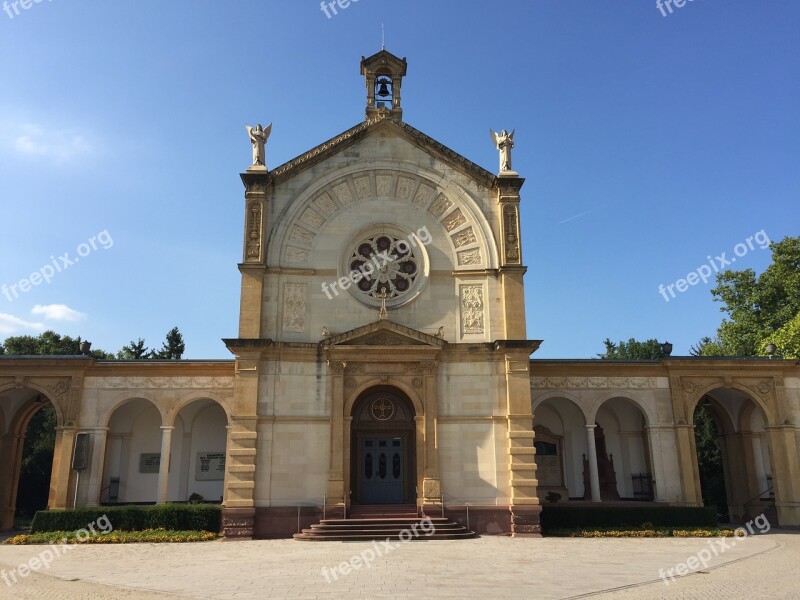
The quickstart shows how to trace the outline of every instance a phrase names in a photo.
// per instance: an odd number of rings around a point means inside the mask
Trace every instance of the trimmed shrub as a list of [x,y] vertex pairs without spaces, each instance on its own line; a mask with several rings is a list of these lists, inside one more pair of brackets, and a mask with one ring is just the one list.
[[103,516],[107,517],[115,531],[138,531],[158,529],[177,531],[200,531],[217,532],[221,531],[222,509],[220,505],[196,504],[167,504],[155,506],[85,507],[76,509],[41,511],[37,512],[31,526],[31,533],[58,531],[76,531],[87,527]]
[[554,530],[610,528],[622,528],[626,527],[641,528],[645,524],[651,528],[669,528],[684,527],[715,528],[717,524],[715,507],[683,507],[661,506],[646,507],[638,506],[584,507],[554,506],[544,505],[541,514],[541,524],[543,533]]

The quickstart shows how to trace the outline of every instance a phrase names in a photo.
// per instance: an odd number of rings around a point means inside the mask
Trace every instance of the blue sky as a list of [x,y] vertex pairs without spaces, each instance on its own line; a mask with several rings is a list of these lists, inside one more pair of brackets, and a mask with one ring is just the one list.
[[[493,172],[498,159],[487,129],[516,128],[514,166],[524,178],[522,220],[529,338],[545,340],[535,357],[591,357],[603,350],[602,339],[655,338],[674,342],[676,355],[686,354],[701,336],[713,334],[723,315],[702,282],[666,302],[659,291],[725,251],[729,260],[736,246],[763,229],[771,240],[799,234],[800,216],[800,4],[790,0],[693,0],[663,16],[654,1],[596,2],[569,0],[488,2],[359,0],[327,19],[317,0],[212,2],[201,0],[148,1],[46,0],[0,14],[0,284],[12,285],[66,253],[75,258],[80,245],[106,231],[80,261],[17,297],[0,295],[0,338],[49,329],[90,340],[110,352],[139,337],[159,346],[168,328],[179,325],[187,344],[186,358],[230,358],[220,338],[237,336],[244,189],[238,177],[251,159],[244,123],[275,123],[266,156],[272,168],[363,120],[364,90],[359,59],[380,49],[381,22],[385,22],[387,49],[410,62],[404,89],[404,120]],[[771,259],[757,244],[732,266],[762,270]]]

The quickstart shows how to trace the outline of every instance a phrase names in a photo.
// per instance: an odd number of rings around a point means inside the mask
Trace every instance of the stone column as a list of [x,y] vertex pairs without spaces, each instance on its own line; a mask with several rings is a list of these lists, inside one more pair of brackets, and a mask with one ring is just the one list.
[[438,415],[438,363],[434,361],[421,363],[424,370],[423,382],[425,410],[424,421],[424,461],[423,498],[423,506],[426,514],[434,514],[437,510],[441,511],[441,486],[438,459],[437,429]]
[[16,505],[16,496],[19,462],[19,454],[22,443],[22,437],[14,434],[8,434],[0,438],[0,456],[4,457],[0,464],[0,531],[12,530]]
[[595,430],[596,426],[594,423],[590,425],[586,425],[587,437],[590,481],[591,499],[595,502],[600,502],[601,498],[599,480],[598,466],[595,439]]
[[91,443],[90,443],[91,455],[90,468],[85,472],[88,477],[86,502],[86,506],[98,506],[100,502],[100,495],[102,488],[106,451],[107,438],[109,429],[108,427],[100,427],[91,431]]
[[169,478],[171,445],[171,441],[173,426],[161,426],[162,434],[162,439],[158,480],[157,504],[163,504],[167,503]]
[[503,338],[509,340],[524,340],[526,336],[526,327],[523,279],[526,269],[522,264],[519,218],[520,190],[524,182],[523,178],[503,176],[497,179],[497,189],[499,228],[501,235],[498,251],[500,258],[500,281],[502,292],[503,320]]
[[64,509],[72,507],[73,499],[70,494],[71,463],[76,431],[75,427],[61,427],[56,429],[56,442],[54,452],[54,457],[51,475],[51,484],[49,502],[49,509]]
[[787,424],[767,428],[773,480],[773,486],[775,493],[775,502],[779,524],[783,526],[800,526],[800,454],[797,449],[800,445],[800,426]]
[[344,371],[346,367],[346,362],[330,360],[329,364],[332,381],[331,421],[330,456],[329,475],[327,489],[327,503],[333,511],[342,511],[346,504],[344,477],[344,410],[343,406],[344,396]]

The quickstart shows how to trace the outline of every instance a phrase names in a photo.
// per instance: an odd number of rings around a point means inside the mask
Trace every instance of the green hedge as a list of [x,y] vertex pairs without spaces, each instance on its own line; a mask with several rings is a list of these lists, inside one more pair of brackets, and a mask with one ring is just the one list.
[[206,531],[215,533],[221,531],[222,509],[220,505],[196,504],[167,504],[154,506],[90,507],[66,510],[37,511],[31,526],[31,533],[55,531],[76,531],[86,527],[105,515],[115,531],[138,531],[160,528],[177,531]]
[[684,527],[717,527],[716,507],[676,507],[662,506],[644,507],[640,506],[586,507],[552,506],[545,505],[541,513],[541,524],[543,533],[554,530],[619,527],[640,527],[646,523],[650,527],[661,528]]

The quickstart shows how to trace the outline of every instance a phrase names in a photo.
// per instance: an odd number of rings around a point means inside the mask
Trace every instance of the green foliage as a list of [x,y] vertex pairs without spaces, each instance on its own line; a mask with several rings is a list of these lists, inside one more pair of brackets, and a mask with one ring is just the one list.
[[717,275],[717,286],[712,291],[715,300],[722,303],[721,310],[729,315],[718,328],[718,338],[725,356],[754,356],[758,354],[764,341],[788,324],[800,311],[800,237],[786,237],[782,241],[770,243],[772,262],[762,274],[757,276],[752,269],[738,271],[728,270]]
[[35,514],[30,533],[53,531],[76,531],[86,527],[105,515],[111,523],[114,531],[141,531],[152,529],[203,531],[219,532],[221,528],[222,510],[220,505],[198,504],[167,504],[155,506],[87,507],[78,509],[41,511]]
[[690,349],[690,356],[707,357],[718,357],[725,356],[722,345],[717,338],[711,338],[706,336],[706,337],[701,338],[697,345],[693,345]]
[[698,404],[694,412],[695,440],[701,487],[701,491],[705,505],[715,507],[722,519],[727,519],[728,511],[719,434],[713,418],[707,407],[702,404]]
[[23,457],[21,463],[18,491],[16,501],[16,514],[18,518],[29,519],[38,511],[43,509],[47,506],[55,440],[55,432],[57,424],[57,417],[54,407],[47,401],[39,411],[32,416],[29,422],[23,445]]
[[145,341],[140,337],[137,342],[131,341],[129,345],[125,346],[117,353],[117,357],[121,360],[139,360],[149,358],[151,357],[152,353],[145,345]]
[[589,507],[577,507],[544,505],[541,514],[541,524],[543,533],[558,530],[569,530],[605,527],[613,528],[632,527],[640,528],[645,524],[650,528],[715,527],[717,523],[716,512],[712,507],[637,506]]
[[159,351],[154,353],[154,357],[159,359],[174,360],[180,360],[185,349],[185,345],[182,334],[181,334],[176,326],[166,334],[166,340]]
[[174,531],[162,529],[156,529],[134,532],[121,532],[113,531],[106,533],[102,532],[87,538],[82,534],[79,538],[76,531],[65,532],[61,531],[21,535],[10,538],[4,542],[7,544],[17,545],[65,543],[70,544],[110,544],[133,543],[180,543],[206,541],[214,540],[219,537],[218,533],[201,531]]
[[606,348],[606,353],[597,355],[600,359],[611,360],[634,360],[663,359],[665,355],[661,347],[661,342],[655,339],[651,339],[641,342],[631,338],[627,342],[621,341],[617,344],[612,343],[610,339],[606,338],[603,342]]
[[[3,345],[5,354],[10,355],[81,355],[80,349],[81,339],[68,336],[62,336],[49,329],[37,336],[24,335],[20,336],[13,336],[6,339]],[[100,360],[113,360],[115,356],[102,350],[91,350],[91,356]]]
[[767,356],[766,347],[767,343],[772,343],[776,345],[777,349],[776,356],[785,359],[800,359],[800,311],[795,317],[778,330],[768,336],[761,342],[758,354],[761,356]]

